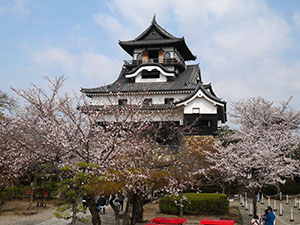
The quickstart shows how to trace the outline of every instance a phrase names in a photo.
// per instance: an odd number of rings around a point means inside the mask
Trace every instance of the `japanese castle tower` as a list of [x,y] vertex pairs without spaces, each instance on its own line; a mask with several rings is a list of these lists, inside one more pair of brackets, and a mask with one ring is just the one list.
[[[124,64],[116,81],[112,84],[93,88],[82,88],[81,91],[87,96],[91,98],[91,105],[96,106],[133,104],[129,99],[132,96],[142,96],[144,104],[148,110],[159,110],[157,111],[172,110],[173,115],[172,120],[182,125],[193,124],[197,131],[196,134],[205,135],[214,135],[221,124],[226,122],[226,102],[217,97],[212,88],[211,84],[203,84],[201,76],[200,69],[198,64],[190,65],[186,65],[186,61],[195,60],[196,56],[192,54],[185,41],[184,37],[178,38],[170,34],[158,24],[154,16],[150,26],[137,37],[133,40],[125,41],[119,41],[119,45],[132,57],[130,60],[124,60]],[[116,96],[113,101],[107,101],[107,98]],[[156,117],[152,121],[160,121]]]

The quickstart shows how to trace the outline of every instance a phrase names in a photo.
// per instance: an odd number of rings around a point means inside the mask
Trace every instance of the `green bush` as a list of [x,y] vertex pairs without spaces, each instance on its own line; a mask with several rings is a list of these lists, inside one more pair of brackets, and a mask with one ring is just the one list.
[[2,200],[2,198],[6,200],[18,199],[21,198],[23,193],[22,192],[22,188],[20,187],[7,187],[2,190],[0,195],[2,196],[0,197]]
[[281,190],[283,194],[295,195],[300,194],[300,182],[291,181],[287,181],[287,183],[283,185],[280,185],[280,190]]
[[210,186],[206,187],[201,187],[201,190],[205,193],[214,193],[218,192],[221,193],[222,191],[220,187],[214,186]]
[[262,192],[266,195],[276,195],[278,191],[276,187],[277,186],[271,185],[269,185],[265,187]]
[[[184,196],[188,199],[183,201],[183,214],[190,215],[220,215],[228,213],[229,207],[229,202],[226,195],[222,194],[218,194],[196,193],[185,193]],[[159,206],[160,210],[162,213],[178,215],[179,213],[179,206],[175,202],[175,201],[179,202],[179,196],[177,197],[170,195],[168,195],[159,200]]]
[[[300,194],[300,182],[298,182],[290,180],[285,183],[286,184],[281,184],[280,187],[281,192],[286,195],[287,194],[291,195],[295,195]],[[276,186],[270,186],[272,185],[268,186],[263,189],[263,193],[267,195],[274,195],[278,194],[278,190],[277,190]]]

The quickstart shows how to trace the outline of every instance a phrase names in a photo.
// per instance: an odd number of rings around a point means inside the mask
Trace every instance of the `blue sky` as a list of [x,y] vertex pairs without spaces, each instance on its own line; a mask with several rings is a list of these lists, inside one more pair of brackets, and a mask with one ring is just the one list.
[[211,82],[218,96],[229,102],[245,99],[249,97],[262,96],[273,101],[283,101],[294,95],[292,106],[300,110],[300,1],[296,0],[161,0],[144,1],[126,0],[97,1],[90,0],[0,0],[0,88],[11,95],[10,86],[18,88],[28,88],[31,82],[44,87],[45,83],[43,76],[55,77],[64,74],[67,78],[66,90],[79,92],[80,87],[93,87],[112,82],[116,79],[121,68],[123,60],[131,58],[118,46],[118,40],[126,40],[133,39],[149,25],[155,12],[158,23],[168,31],[178,37],[184,36],[189,47],[198,58],[194,63],[200,63],[203,81],[207,83]]

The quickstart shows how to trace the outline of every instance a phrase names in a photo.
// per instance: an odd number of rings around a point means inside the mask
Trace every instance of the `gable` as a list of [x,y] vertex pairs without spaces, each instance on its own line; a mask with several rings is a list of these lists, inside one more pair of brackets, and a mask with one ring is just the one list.
[[157,29],[153,26],[145,35],[146,36],[142,37],[143,38],[139,40],[154,40],[161,39],[165,39],[165,37],[163,37]]

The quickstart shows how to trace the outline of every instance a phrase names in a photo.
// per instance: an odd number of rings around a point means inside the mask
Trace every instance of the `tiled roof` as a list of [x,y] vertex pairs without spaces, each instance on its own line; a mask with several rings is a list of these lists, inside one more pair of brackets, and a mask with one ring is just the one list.
[[178,103],[183,102],[187,100],[197,93],[199,89],[208,97],[213,100],[222,103],[226,103],[216,96],[212,89],[211,84],[203,84],[201,80],[200,68],[198,64],[194,65],[188,65],[186,69],[177,76],[174,80],[166,82],[136,83],[132,80],[124,77],[128,70],[123,68],[117,80],[113,83],[108,85],[102,86],[95,88],[82,88],[81,91],[90,97],[94,95],[98,95],[113,94],[142,92],[146,93],[165,92],[184,92],[189,94]]
[[127,70],[123,68],[117,80],[112,84],[99,87],[95,88],[83,88],[80,90],[88,96],[99,94],[109,93],[128,92],[162,92],[168,91],[166,92],[179,91],[186,91],[190,92],[194,91],[201,82],[201,78],[200,71],[198,64],[194,65],[188,65],[187,68],[183,72],[179,73],[177,77],[172,81],[164,82],[142,83],[135,83],[131,80],[125,77]]
[[169,33],[158,24],[154,18],[149,27],[136,38],[134,40],[124,41],[119,41],[119,44],[128,54],[133,55],[133,52],[135,48],[142,47],[157,47],[176,46],[176,47],[180,53],[181,53],[185,60],[195,60],[196,56],[192,54],[192,53],[186,44],[185,41],[184,37],[180,38],[178,38]]

